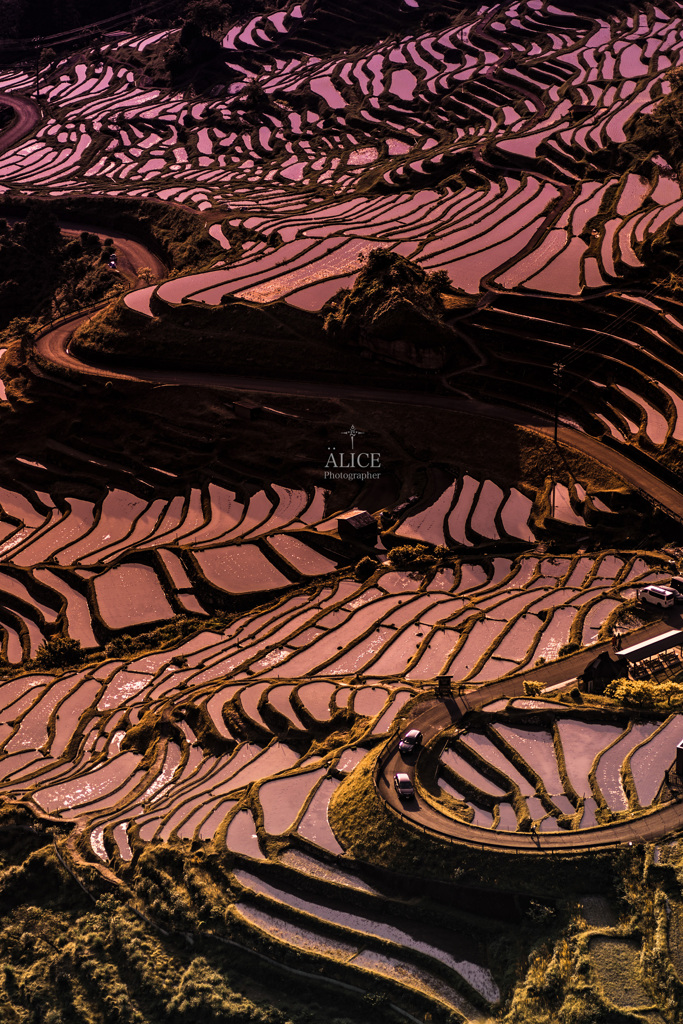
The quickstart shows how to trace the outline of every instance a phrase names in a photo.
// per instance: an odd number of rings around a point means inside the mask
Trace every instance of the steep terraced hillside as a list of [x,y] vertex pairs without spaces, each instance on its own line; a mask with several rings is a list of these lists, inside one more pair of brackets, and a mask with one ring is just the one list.
[[[309,0],[263,3],[191,4],[176,25],[154,24],[155,6],[128,28],[58,39],[0,70],[0,216],[39,225],[48,208],[69,232],[97,232],[118,295],[108,306],[54,319],[14,319],[0,340],[0,892],[0,1018],[19,1024],[224,1021],[502,1021],[513,1023],[680,1020],[681,786],[673,766],[683,721],[680,609],[646,609],[637,591],[683,572],[683,308],[681,304],[683,6],[673,0],[635,4],[530,0],[482,5],[454,0]],[[670,646],[597,694],[579,690],[580,674],[624,634]],[[411,726],[424,733],[412,755],[398,741]],[[60,295],[41,295],[42,308],[60,311]]]

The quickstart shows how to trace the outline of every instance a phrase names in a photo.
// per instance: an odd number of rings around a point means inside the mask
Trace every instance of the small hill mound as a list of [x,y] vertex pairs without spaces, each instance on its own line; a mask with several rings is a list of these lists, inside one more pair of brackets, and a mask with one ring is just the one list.
[[351,289],[343,289],[329,301],[323,309],[325,331],[332,337],[391,358],[427,369],[436,369],[443,366],[454,348],[457,338],[455,331],[445,321],[446,308],[442,293],[452,290],[447,274],[443,271],[429,274],[416,264],[394,252],[374,248],[368,255],[363,268]]

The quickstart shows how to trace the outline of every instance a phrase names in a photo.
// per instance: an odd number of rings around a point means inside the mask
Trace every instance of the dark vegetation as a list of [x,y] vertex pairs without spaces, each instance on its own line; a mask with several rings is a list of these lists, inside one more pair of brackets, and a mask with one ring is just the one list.
[[155,83],[160,85],[167,84],[175,89],[191,83],[199,90],[205,89],[219,81],[230,82],[236,78],[236,73],[227,66],[223,49],[219,41],[205,35],[195,21],[187,21],[173,42],[159,48],[162,54],[163,70],[155,68],[153,64],[148,63],[145,70]]
[[10,126],[14,120],[16,115],[13,107],[0,103],[0,131],[4,130]]
[[[35,817],[24,807],[7,801],[0,807],[0,908],[4,918],[0,942],[0,1011],[3,1021],[37,1024],[193,1024],[200,1019],[217,1024],[315,1024],[323,1018],[333,1024],[399,1024],[390,1002],[437,1024],[453,1024],[456,1018],[413,993],[399,994],[388,981],[367,979],[367,994],[333,988],[328,979],[364,984],[341,963],[292,948],[246,927],[239,916],[240,903],[253,901],[229,873],[234,859],[218,844],[142,844],[132,833],[133,862],[119,866],[122,884],[95,868],[58,823]],[[656,925],[656,901],[662,889],[662,874],[649,873],[641,849],[565,858],[508,858],[450,846],[393,826],[391,841],[381,814],[374,822],[375,847],[353,868],[387,894],[387,899],[346,891],[335,896],[344,908],[394,921],[397,914],[408,925],[451,929],[455,948],[465,946],[489,961],[516,1022],[566,1018],[524,1015],[521,994],[534,1011],[557,1011],[585,980],[580,971],[550,972],[540,985],[535,983],[534,962],[578,941],[577,897],[598,892],[626,929],[649,941]],[[334,900],[334,891],[312,878],[300,882],[312,899]],[[287,877],[277,865],[262,866],[257,872],[287,888]],[[279,910],[295,924],[303,923],[295,910]],[[320,923],[317,928],[334,939],[334,928]],[[116,849],[107,833],[104,842],[114,859]],[[588,1024],[589,1017],[573,1016],[565,1019]],[[351,815],[351,828],[362,809]]]
[[97,235],[83,231],[77,239],[62,235],[56,215],[43,207],[35,206],[29,210],[25,220],[12,224],[0,219],[0,328],[5,327],[15,318],[49,316],[55,313],[65,313],[100,300],[118,283],[118,275],[107,265],[114,248],[101,242]]
[[[391,548],[390,555],[390,561],[396,568],[419,572],[429,570],[437,564],[439,557],[448,556],[448,549],[439,548],[433,549],[424,544],[401,544]],[[382,539],[388,539],[385,534]]]
[[419,366],[443,366],[449,357],[457,365],[458,361],[456,353],[457,335],[445,321],[446,309],[442,296],[453,291],[446,271],[428,274],[417,264],[395,253],[378,248],[370,251],[352,289],[343,289],[323,306],[324,329],[332,337],[350,345],[413,361]]
[[7,216],[28,219],[30,214],[40,222],[53,222],[54,217],[61,222],[86,222],[139,241],[157,254],[168,266],[171,271],[189,271],[199,268],[220,251],[217,245],[208,235],[204,220],[193,211],[182,207],[155,201],[124,197],[119,198],[91,196],[66,197],[43,201],[37,199],[14,196],[3,198],[0,210]]
[[168,2],[164,4],[152,4],[143,0],[100,0],[96,5],[90,0],[71,0],[58,4],[46,3],[42,0],[3,0],[2,11],[2,38],[10,40],[26,39],[78,31],[107,19],[120,17],[123,23],[133,24],[138,16],[144,16],[144,11],[151,8],[154,19],[176,16],[181,8],[180,2]]
[[[343,1015],[330,1016],[320,1007],[330,1000],[330,990],[315,979],[294,976],[269,965],[267,988],[262,979],[262,961],[210,935],[241,938],[224,918],[236,897],[205,855],[150,847],[138,862],[130,890],[115,891],[101,877],[86,870],[85,892],[63,866],[52,844],[58,830],[35,819],[22,808],[5,804],[0,811],[0,904],[4,924],[0,937],[0,1019],[7,1024],[190,1024],[201,1021],[211,1024],[313,1024],[324,1017],[332,1024],[362,1024],[370,1007],[360,994],[345,993]],[[373,1020],[383,1023],[400,1019],[379,1004],[373,1010]]]
[[194,4],[187,7],[185,19],[179,32],[161,41],[142,54],[132,51],[128,56],[128,63],[134,68],[139,68],[155,85],[177,89],[185,88],[190,85],[199,92],[206,90],[218,84],[228,84],[237,77],[235,71],[228,67],[225,53],[218,38],[211,34],[220,29],[231,13],[226,6],[212,0],[199,0]]
[[[352,291],[344,290],[327,303],[319,315],[299,310],[284,302],[250,303],[226,297],[219,307],[208,307],[188,301],[176,309],[153,299],[152,310],[159,318],[142,324],[137,316],[133,332],[129,311],[120,305],[107,311],[80,330],[73,349],[87,355],[129,362],[136,361],[230,372],[354,382],[366,377],[379,387],[404,382],[430,391],[439,387],[436,371],[447,365],[453,372],[472,359],[468,348],[446,320],[447,311],[442,297],[451,288],[445,272],[426,274],[420,267],[399,255],[373,249]],[[360,350],[366,361],[349,360],[349,348]],[[381,376],[372,364],[375,360],[383,364]],[[144,357],[138,340],[144,335]]]
[[660,100],[651,112],[642,116],[631,118],[628,129],[628,135],[631,152],[645,161],[653,152],[661,154],[674,169],[678,169],[683,162],[683,69],[678,68],[667,72],[665,76],[671,87],[671,92]]
[[365,556],[356,564],[354,572],[355,578],[360,582],[364,582],[372,576],[378,567],[378,562],[373,558],[369,556]]
[[[196,0],[182,7],[183,17],[175,22],[180,30],[140,53],[132,49],[126,53],[126,62],[158,86],[179,89],[191,87],[199,93],[231,83],[239,76],[228,65],[229,55],[222,48],[220,39],[228,24],[235,19],[243,19],[251,14],[280,10],[284,4],[279,0],[270,0],[264,4],[256,0]],[[135,27],[140,30],[140,18]]]
[[232,616],[219,614],[211,618],[177,615],[171,621],[151,630],[132,633],[123,632],[109,641],[103,649],[84,649],[79,641],[67,636],[56,634],[47,638],[37,651],[32,663],[33,669],[58,671],[67,668],[81,666],[107,658],[132,659],[146,652],[156,651],[175,644],[203,629],[223,630],[232,620]]
[[85,653],[80,642],[70,637],[63,637],[55,636],[47,639],[39,648],[33,662],[36,668],[60,669],[80,664],[84,659]]
[[666,714],[681,710],[683,703],[683,680],[675,677],[664,680],[636,680],[628,678],[617,679],[608,684],[604,692],[606,698],[611,698],[618,705]]
[[226,373],[350,383],[365,380],[373,385],[390,387],[401,382],[427,390],[435,389],[436,380],[427,375],[417,376],[414,367],[384,364],[380,375],[374,358],[362,361],[349,355],[348,345],[324,335],[321,319],[313,314],[297,310],[283,302],[260,305],[237,301],[213,308],[187,302],[174,309],[153,300],[151,309],[156,315],[154,320],[142,320],[120,303],[110,307],[80,330],[74,340],[73,350],[87,358],[142,365],[175,367]]

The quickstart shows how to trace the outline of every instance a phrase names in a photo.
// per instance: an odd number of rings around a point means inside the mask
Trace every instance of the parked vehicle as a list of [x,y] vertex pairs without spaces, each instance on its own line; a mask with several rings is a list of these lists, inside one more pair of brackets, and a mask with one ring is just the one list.
[[659,586],[655,585],[649,585],[638,590],[637,596],[640,603],[667,608],[672,607],[676,599],[678,592],[670,587]]
[[412,729],[405,733],[399,743],[399,749],[402,754],[412,754],[420,747],[422,740],[422,733],[416,729]]
[[397,773],[394,777],[394,785],[400,799],[405,800],[412,798],[414,795],[414,788],[409,776],[405,773]]
[[671,578],[669,585],[669,587],[675,590],[677,594],[675,599],[679,601],[683,601],[683,577],[679,576],[676,576]]

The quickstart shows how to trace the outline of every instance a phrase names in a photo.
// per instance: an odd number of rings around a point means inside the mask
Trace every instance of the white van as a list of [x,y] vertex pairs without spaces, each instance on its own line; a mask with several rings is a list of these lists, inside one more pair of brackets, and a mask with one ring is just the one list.
[[637,596],[641,603],[659,606],[666,608],[672,607],[676,598],[676,592],[672,588],[654,585],[649,585],[638,590]]

